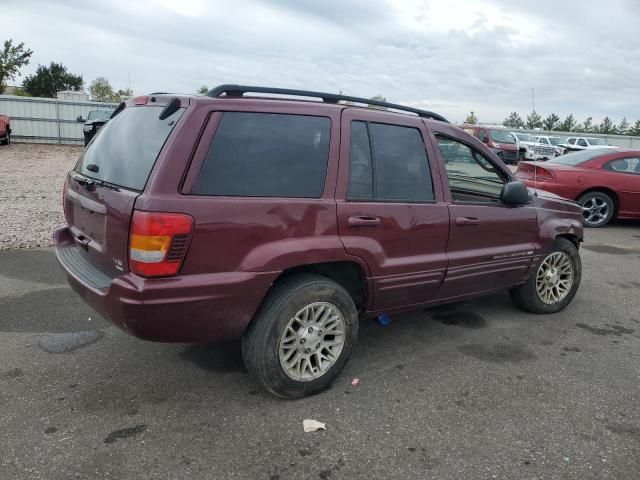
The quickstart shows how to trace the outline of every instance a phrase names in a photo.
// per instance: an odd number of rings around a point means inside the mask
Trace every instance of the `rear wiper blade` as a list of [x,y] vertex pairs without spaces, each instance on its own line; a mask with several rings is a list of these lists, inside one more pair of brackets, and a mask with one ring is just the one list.
[[97,180],[97,179],[93,182],[98,185],[99,185],[104,188],[110,189],[115,191],[119,191],[120,189],[121,188],[116,185],[112,184],[103,180]]

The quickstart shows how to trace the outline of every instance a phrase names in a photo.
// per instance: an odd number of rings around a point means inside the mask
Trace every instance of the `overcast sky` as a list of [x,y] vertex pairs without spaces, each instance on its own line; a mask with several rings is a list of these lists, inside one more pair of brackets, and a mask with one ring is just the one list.
[[82,74],[86,85],[97,76],[106,76],[115,88],[126,88],[131,70],[131,88],[138,94],[160,91],[192,93],[201,85],[237,83],[311,89],[369,97],[382,93],[389,101],[431,109],[459,122],[472,109],[484,122],[501,122],[512,110],[524,115],[532,110],[531,88],[535,89],[535,110],[544,115],[555,112],[562,116],[573,112],[580,121],[590,114],[598,121],[607,114],[615,119],[640,119],[640,0],[578,1],[570,0],[272,0],[113,0],[106,1],[46,0],[21,0],[2,7],[2,37],[24,43],[34,51],[30,65],[23,69],[23,76],[52,60],[64,63],[72,73]]

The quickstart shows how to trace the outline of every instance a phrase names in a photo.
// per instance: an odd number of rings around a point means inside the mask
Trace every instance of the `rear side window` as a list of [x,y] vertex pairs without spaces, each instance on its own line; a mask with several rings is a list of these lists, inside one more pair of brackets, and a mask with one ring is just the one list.
[[383,201],[426,202],[434,200],[432,180],[425,148],[420,131],[416,128],[357,121],[352,121],[351,126],[350,168],[347,198],[352,199],[373,199]]
[[128,107],[107,123],[94,138],[78,161],[75,170],[83,175],[134,190],[143,190],[158,155],[172,130],[184,111],[183,107],[165,120],[158,120],[163,107],[157,106],[145,106],[143,107]]
[[195,194],[221,196],[318,198],[322,196],[326,172],[330,140],[330,119],[325,117],[282,114],[229,112],[223,115],[206,158],[195,189]]

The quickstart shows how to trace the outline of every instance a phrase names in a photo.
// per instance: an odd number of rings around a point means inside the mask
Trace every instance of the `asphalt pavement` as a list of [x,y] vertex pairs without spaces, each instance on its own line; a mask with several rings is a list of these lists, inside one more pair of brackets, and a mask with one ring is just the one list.
[[[392,317],[385,327],[372,320],[362,322],[359,344],[349,364],[330,390],[298,402],[276,399],[260,389],[243,368],[239,344],[201,345],[152,343],[135,339],[117,330],[84,305],[67,286],[50,250],[0,251],[0,479],[181,479],[185,478],[330,479],[373,478],[498,479],[631,479],[640,478],[640,225],[636,221],[587,232],[587,241],[581,249],[584,269],[581,288],[570,307],[558,314],[545,317],[522,313],[513,307],[507,294]],[[303,419],[314,419],[326,423],[326,431],[303,433]]]

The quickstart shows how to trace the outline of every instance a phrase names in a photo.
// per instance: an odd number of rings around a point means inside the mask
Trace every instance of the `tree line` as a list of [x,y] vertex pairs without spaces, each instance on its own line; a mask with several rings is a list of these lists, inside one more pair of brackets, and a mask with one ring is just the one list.
[[[504,120],[502,124],[504,127],[516,129],[526,128],[530,130],[541,129],[547,131],[574,132],[579,133],[614,134],[620,135],[640,136],[640,120],[636,120],[632,125],[625,117],[617,124],[612,121],[610,117],[606,116],[599,124],[595,124],[591,116],[587,117],[583,122],[579,122],[575,119],[573,114],[567,115],[563,120],[555,113],[550,114],[544,118],[534,110],[527,116],[525,121],[517,112],[512,112]],[[465,123],[474,124],[478,123],[478,118],[472,110],[465,120]]]
[[[52,62],[48,65],[39,65],[34,73],[24,78],[22,87],[16,89],[14,95],[51,98],[55,98],[57,92],[66,90],[81,91],[85,84],[82,75],[73,74],[61,63]],[[33,51],[25,47],[24,43],[14,44],[12,39],[4,41],[3,47],[0,51],[0,95],[4,92],[7,86],[7,82],[15,79],[21,68],[28,65]],[[133,94],[130,89],[114,89],[105,77],[98,77],[89,84],[88,90],[92,100],[99,102],[111,102],[118,103]]]

